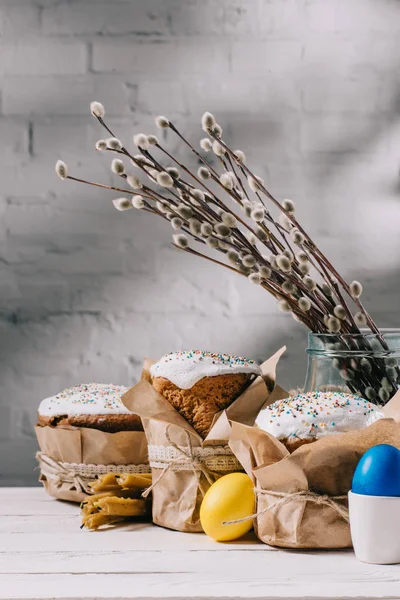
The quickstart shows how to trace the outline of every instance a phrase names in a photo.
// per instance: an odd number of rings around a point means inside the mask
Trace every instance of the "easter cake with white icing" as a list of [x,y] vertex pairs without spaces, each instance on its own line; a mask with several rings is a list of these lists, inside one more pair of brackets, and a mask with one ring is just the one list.
[[122,431],[142,431],[141,419],[136,415],[129,412],[122,402],[121,398],[124,393],[128,391],[128,387],[110,384],[90,383],[88,384],[81,384],[67,389],[55,395],[45,399],[41,402],[38,411],[38,424],[42,426],[85,427],[92,428],[111,433]]
[[246,388],[255,376],[261,375],[261,369],[254,360],[233,355],[214,353],[197,350],[185,350],[164,355],[160,360],[151,366],[150,371],[153,387],[172,404],[175,409],[184,417],[201,436],[205,437],[210,429],[215,415],[222,410],[227,408]]
[[377,406],[358,396],[352,394],[336,391],[317,391],[306,393],[300,393],[275,402],[261,410],[256,420],[255,425],[280,440],[291,452],[303,445],[317,440],[328,435],[337,434],[364,428],[383,417]]

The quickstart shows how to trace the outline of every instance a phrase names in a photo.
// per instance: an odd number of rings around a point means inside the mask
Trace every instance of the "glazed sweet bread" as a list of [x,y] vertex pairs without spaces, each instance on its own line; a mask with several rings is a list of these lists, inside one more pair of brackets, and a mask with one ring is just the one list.
[[300,393],[278,401],[262,409],[256,419],[255,426],[269,433],[278,439],[292,452],[302,445],[310,443],[328,435],[342,433],[366,427],[384,416],[377,406],[360,397],[351,394],[335,391],[316,391],[304,394]]
[[110,384],[88,383],[79,385],[69,388],[54,396],[44,399],[39,406],[38,415],[38,424],[42,426],[84,427],[96,429],[110,433],[121,431],[143,431],[140,418],[136,415],[129,412],[122,402],[121,397],[129,388]]
[[228,407],[245,389],[256,375],[261,375],[260,367],[253,360],[231,355],[189,350],[168,354],[164,356],[150,368],[153,387],[172,404],[172,405],[190,424],[202,437],[206,437],[211,427],[215,414]]

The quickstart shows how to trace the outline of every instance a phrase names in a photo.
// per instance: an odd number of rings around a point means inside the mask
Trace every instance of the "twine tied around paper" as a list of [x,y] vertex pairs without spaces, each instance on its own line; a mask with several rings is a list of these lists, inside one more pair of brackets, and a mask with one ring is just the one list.
[[91,483],[97,479],[99,475],[110,473],[120,474],[125,473],[150,473],[150,468],[148,464],[138,465],[99,465],[80,463],[72,463],[57,461],[46,454],[42,452],[37,452],[36,457],[39,463],[41,474],[49,480],[54,481],[57,486],[65,483],[73,485],[77,491],[88,494],[93,493],[88,483]]
[[[155,446],[149,445],[149,455],[150,465],[155,468],[161,468],[162,470],[160,474],[150,487],[143,492],[142,497],[146,498],[169,470],[177,471],[180,470],[191,470],[197,478],[200,491],[203,497],[208,490],[204,488],[201,479],[202,474],[210,486],[222,475],[217,471],[221,470],[229,472],[243,470],[241,466],[228,447],[223,448],[224,453],[213,452],[212,448],[206,449],[198,448],[194,448],[192,443],[190,434],[185,430],[183,430],[187,440],[187,446],[181,447],[172,440],[169,433],[170,423],[166,429],[165,433],[169,446]],[[168,457],[168,449],[171,449],[171,455]],[[178,454],[174,457],[172,454]],[[214,466],[215,470],[210,467]]]
[[221,524],[226,525],[236,524],[251,520],[267,512],[282,506],[294,499],[301,498],[305,501],[310,501],[318,505],[323,505],[328,506],[333,509],[348,523],[349,521],[349,513],[347,508],[339,504],[339,500],[347,499],[347,495],[334,496],[324,495],[320,495],[308,490],[291,493],[280,492],[271,490],[264,490],[256,487],[255,492],[256,496],[263,495],[268,495],[279,498],[276,501],[263,509],[253,514],[237,520],[225,521]]

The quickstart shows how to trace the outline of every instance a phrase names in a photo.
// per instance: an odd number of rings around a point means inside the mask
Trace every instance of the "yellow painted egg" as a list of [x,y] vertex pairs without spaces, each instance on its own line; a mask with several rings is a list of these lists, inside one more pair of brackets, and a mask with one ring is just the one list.
[[209,488],[204,497],[200,510],[200,516],[201,524],[206,534],[217,541],[228,541],[236,539],[242,536],[252,528],[253,524],[252,519],[237,524],[223,525],[223,522],[241,519],[255,513],[255,496],[253,483],[248,475],[241,473],[233,473],[224,476],[219,479]]

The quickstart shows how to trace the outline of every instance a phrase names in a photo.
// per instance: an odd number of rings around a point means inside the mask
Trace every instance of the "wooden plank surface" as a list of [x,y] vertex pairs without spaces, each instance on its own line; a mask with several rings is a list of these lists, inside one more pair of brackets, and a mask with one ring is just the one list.
[[286,551],[271,548],[257,541],[253,533],[236,543],[218,544],[200,534],[185,534],[174,532],[145,523],[131,524],[114,530],[91,532],[81,531],[78,506],[50,499],[40,488],[24,489],[0,489],[0,599],[20,600],[58,599],[91,600],[95,598],[113,600],[130,598],[151,600],[216,599],[318,599],[400,599],[400,565],[385,566],[369,565],[357,562],[352,551],[330,552]]

